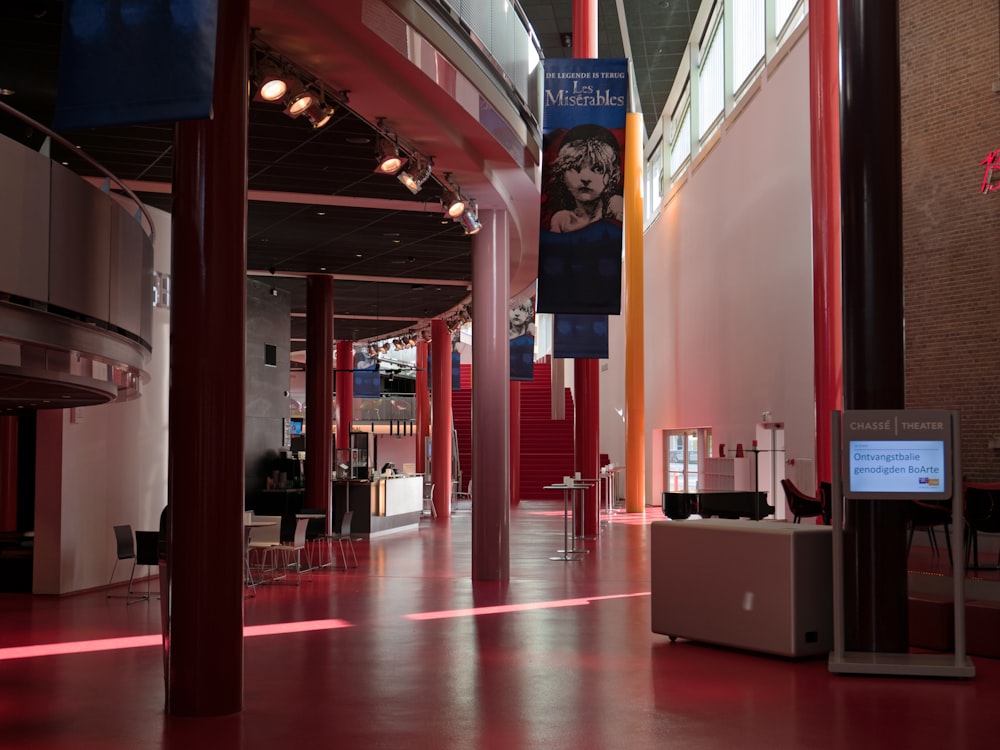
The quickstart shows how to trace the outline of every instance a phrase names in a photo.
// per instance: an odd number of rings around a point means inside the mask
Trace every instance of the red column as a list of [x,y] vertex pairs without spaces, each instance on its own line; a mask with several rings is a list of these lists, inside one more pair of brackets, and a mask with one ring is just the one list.
[[574,522],[574,528],[578,534],[588,538],[596,538],[599,532],[599,496],[597,479],[599,475],[599,438],[600,426],[599,403],[599,361],[595,359],[574,360],[574,380],[576,415],[575,431],[577,444],[575,467],[583,479],[593,480],[593,486],[576,494],[583,507],[574,508],[574,518],[580,517],[580,522]]
[[331,499],[331,476],[333,465],[333,346],[334,301],[333,294],[334,280],[330,275],[310,275],[307,280],[306,431],[306,453],[305,474],[306,490],[305,507],[325,511],[329,520]]
[[176,125],[174,151],[172,241],[172,298],[170,351],[169,455],[168,618],[165,641],[167,713],[179,716],[214,716],[241,711],[243,698],[243,546],[245,395],[247,136],[248,119],[247,86],[249,31],[249,0],[219,0],[213,119],[184,122]]
[[0,416],[0,531],[17,531],[17,499],[18,425],[18,418],[14,416]]
[[510,381],[509,403],[510,483],[510,502],[511,506],[519,504],[520,498],[520,408],[521,383],[517,381]]
[[450,516],[452,460],[452,350],[451,338],[444,320],[434,319],[432,323],[432,341],[431,345],[432,367],[432,386],[433,392],[431,437],[432,483],[434,487],[433,503],[439,517]]
[[350,448],[350,431],[353,418],[353,382],[354,352],[353,341],[337,341],[336,348],[336,446],[337,450],[346,450]]
[[428,362],[428,346],[425,340],[417,341],[416,352],[415,402],[416,436],[416,472],[422,475],[426,472],[425,449],[426,438],[430,433],[430,397],[427,368]]
[[572,51],[574,58],[596,58],[598,54],[598,0],[573,0],[572,11],[572,26],[573,30]]
[[810,11],[810,88],[814,279],[814,374],[816,409],[816,475],[818,481],[831,481],[830,412],[843,409],[840,195],[838,4],[835,0],[812,3]]
[[475,290],[472,303],[475,329],[472,375],[472,478],[474,483],[472,529],[472,579],[480,581],[509,580],[509,515],[510,511],[509,474],[509,336],[509,234],[507,212],[499,210],[479,210],[482,230],[473,237],[472,285]]
[[[580,518],[583,523],[573,522],[577,533],[587,537],[597,537],[599,530],[599,494],[598,489],[600,420],[599,361],[594,358],[574,361],[574,385],[576,404],[576,456],[575,467],[584,479],[595,480],[592,487],[578,494],[578,502],[582,502],[582,507],[574,509],[574,519]],[[598,56],[598,0],[573,0],[573,57],[578,58],[593,58]]]

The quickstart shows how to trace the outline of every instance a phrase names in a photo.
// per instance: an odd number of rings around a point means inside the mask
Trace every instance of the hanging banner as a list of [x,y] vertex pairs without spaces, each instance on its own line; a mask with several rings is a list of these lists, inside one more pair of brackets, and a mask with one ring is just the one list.
[[510,381],[532,381],[534,369],[534,346],[535,342],[534,301],[532,297],[512,304],[509,313]]
[[355,398],[379,398],[381,394],[380,377],[378,366],[378,353],[375,347],[363,344],[355,344],[354,349],[353,394]]
[[554,316],[553,335],[553,357],[571,359],[605,359],[609,358],[608,321],[607,315],[580,315],[558,314]]
[[211,114],[216,44],[217,0],[148,0],[142,1],[68,0],[64,9],[59,68],[58,94],[53,129],[60,131],[106,126],[209,118]]
[[545,60],[541,213],[537,312],[619,315],[621,307],[621,268],[624,200],[622,194],[625,134],[628,94],[628,68],[626,59],[581,59],[559,58]]

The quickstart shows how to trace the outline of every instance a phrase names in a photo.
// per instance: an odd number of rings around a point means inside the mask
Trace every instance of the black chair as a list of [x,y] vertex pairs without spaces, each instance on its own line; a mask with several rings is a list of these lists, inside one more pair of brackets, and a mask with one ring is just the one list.
[[803,492],[790,480],[786,478],[781,480],[781,484],[784,491],[789,509],[793,516],[793,523],[799,523],[801,518],[823,516],[825,521],[823,503],[821,499],[807,495]]
[[[965,488],[965,514],[967,537],[971,542],[967,547],[967,567],[974,569],[982,567],[995,567],[1000,568],[1000,554],[996,566],[980,566],[978,551],[978,533],[1000,533],[1000,483],[966,483]],[[968,559],[971,552],[972,564],[968,566]]]
[[907,522],[909,529],[907,547],[908,554],[912,543],[914,533],[919,530],[925,530],[928,536],[931,551],[935,556],[939,554],[936,538],[936,526],[943,526],[949,559],[953,561],[952,554],[950,527],[952,521],[951,514],[951,501],[930,501],[914,499],[907,502]]
[[133,583],[136,564],[158,566],[158,532],[139,532],[139,535],[152,535],[151,541],[148,537],[143,536],[143,555],[142,560],[137,559],[136,540],[131,525],[115,525],[114,532],[116,543],[116,559],[109,580],[108,587],[112,586],[118,563],[124,560],[131,560],[131,565],[128,588],[125,594],[108,594],[106,598],[123,598],[129,604],[139,601],[148,601],[150,597],[149,583],[147,578],[147,591],[143,593],[137,593],[133,591]]

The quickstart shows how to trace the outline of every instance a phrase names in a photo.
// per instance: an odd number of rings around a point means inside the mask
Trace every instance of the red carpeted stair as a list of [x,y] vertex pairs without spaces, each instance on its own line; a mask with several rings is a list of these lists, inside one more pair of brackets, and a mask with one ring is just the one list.
[[[570,389],[565,389],[565,420],[551,420],[550,367],[549,363],[536,363],[534,369],[534,381],[521,383],[521,454],[519,500],[561,499],[559,491],[541,489],[546,485],[560,482],[564,476],[573,474],[574,442],[573,420],[574,408]],[[457,433],[459,459],[465,491],[471,478],[471,366],[464,363],[461,367],[461,391],[452,392],[452,405],[454,425]]]

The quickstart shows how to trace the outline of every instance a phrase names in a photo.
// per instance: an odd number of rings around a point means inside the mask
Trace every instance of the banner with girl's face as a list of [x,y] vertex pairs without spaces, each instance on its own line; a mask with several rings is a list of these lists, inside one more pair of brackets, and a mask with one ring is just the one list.
[[626,59],[550,59],[545,62],[541,214],[537,312],[584,314],[620,314],[621,273],[625,126],[628,96],[628,68]]

